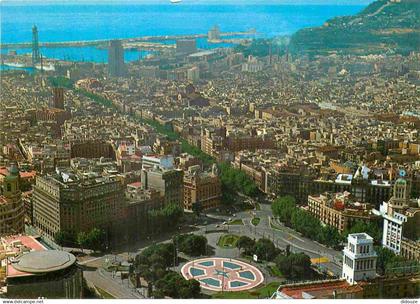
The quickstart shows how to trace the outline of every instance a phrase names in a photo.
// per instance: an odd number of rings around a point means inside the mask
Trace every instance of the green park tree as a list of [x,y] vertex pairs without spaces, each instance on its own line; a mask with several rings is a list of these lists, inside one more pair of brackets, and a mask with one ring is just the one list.
[[312,277],[313,273],[311,268],[311,264],[310,257],[303,253],[292,253],[287,256],[285,255],[278,255],[275,259],[275,263],[278,268],[287,278],[292,279],[307,279]]
[[279,218],[279,220],[285,224],[285,225],[290,227],[291,223],[291,218],[293,213],[296,209],[296,203],[295,199],[291,196],[285,196],[277,199],[273,202],[272,207],[272,211],[275,216]]
[[268,239],[262,238],[257,241],[254,247],[254,252],[258,257],[258,259],[263,260],[270,261],[274,259],[278,252],[273,243]]
[[188,299],[196,299],[201,297],[201,291],[199,282],[195,280],[187,280],[182,277],[178,272],[168,271],[163,277],[156,282],[155,286],[156,288],[153,294],[155,298],[161,298],[166,297]]
[[198,235],[190,234],[186,234],[188,235],[181,235],[177,236],[174,240],[176,243],[179,250],[190,256],[198,256],[205,255],[207,250],[207,241],[206,237]]
[[256,241],[247,236],[240,236],[240,237],[237,242],[236,246],[241,250],[243,250],[245,255],[252,255],[255,245]]

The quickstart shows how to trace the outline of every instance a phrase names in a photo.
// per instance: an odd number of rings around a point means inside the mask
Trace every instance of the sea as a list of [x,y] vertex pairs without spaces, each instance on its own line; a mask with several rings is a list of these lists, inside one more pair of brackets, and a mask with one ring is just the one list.
[[[247,5],[245,0],[240,4],[198,4],[190,3],[186,0],[179,4],[170,4],[168,0],[168,4],[127,4],[122,3],[114,4],[45,4],[32,4],[0,1],[1,15],[1,43],[30,42],[32,38],[32,26],[36,25],[38,29],[40,42],[48,42],[128,38],[146,36],[156,36],[190,34],[206,34],[213,26],[218,25],[222,32],[245,31],[252,28],[257,30],[257,37],[266,38],[292,34],[302,28],[322,25],[325,21],[336,16],[353,15],[362,10],[365,6],[357,5],[295,5],[257,4]],[[78,61],[107,62],[107,50],[93,47],[66,47],[64,48],[41,48],[41,52],[45,57],[65,60]],[[125,61],[139,60],[145,56],[147,52],[128,49],[125,53]],[[221,46],[207,43],[206,39],[200,39],[196,42],[199,48],[205,49]],[[17,54],[29,54],[32,49],[17,49]],[[11,50],[3,49],[1,53],[6,53]]]

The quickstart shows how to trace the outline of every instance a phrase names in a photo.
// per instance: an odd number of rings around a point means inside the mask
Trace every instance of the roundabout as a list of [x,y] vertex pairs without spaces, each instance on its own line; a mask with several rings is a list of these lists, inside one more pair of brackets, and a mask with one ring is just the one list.
[[264,281],[263,275],[259,269],[247,263],[235,259],[210,257],[191,261],[185,264],[181,269],[181,273],[185,279],[195,279],[200,282],[200,287],[213,291],[232,291],[230,292],[248,290],[256,287]]

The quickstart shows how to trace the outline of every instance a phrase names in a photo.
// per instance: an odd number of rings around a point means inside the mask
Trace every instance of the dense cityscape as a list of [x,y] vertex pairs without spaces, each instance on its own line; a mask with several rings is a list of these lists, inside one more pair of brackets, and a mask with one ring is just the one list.
[[[402,43],[379,52],[371,44],[355,52],[345,46],[295,51],[305,35],[264,39],[253,37],[255,30],[226,34],[215,24],[204,37],[211,43],[230,43],[205,49],[198,48],[197,42],[204,34],[174,37],[174,43],[115,40],[104,41],[108,54],[108,63],[70,61],[43,57],[38,35],[43,29],[34,25],[32,31],[31,54],[23,54],[11,49],[1,53],[2,65],[15,68],[0,70],[0,298],[19,299],[161,299],[165,298],[238,299],[418,299],[420,292],[420,52],[419,43]],[[420,16],[420,9],[409,11],[411,0],[373,2],[357,19],[395,18],[396,11]],[[124,51],[130,48],[146,49],[151,53],[137,61],[124,62]],[[419,34],[420,27],[416,24],[406,30]]]

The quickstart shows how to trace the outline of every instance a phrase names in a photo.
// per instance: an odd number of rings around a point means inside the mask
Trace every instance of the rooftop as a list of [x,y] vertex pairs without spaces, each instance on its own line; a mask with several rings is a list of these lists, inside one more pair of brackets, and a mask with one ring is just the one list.
[[11,258],[8,262],[6,271],[7,277],[13,277],[28,276],[33,274],[31,273],[21,271],[13,267],[10,260],[28,251],[33,252],[38,252],[48,250],[43,245],[32,236],[22,235],[17,235],[1,238],[1,244],[6,255]]
[[217,52],[213,51],[209,50],[210,51],[203,51],[194,53],[189,55],[188,57],[198,57],[212,55],[216,53]]
[[[18,258],[17,258],[15,263],[12,262],[12,267],[17,270],[24,273],[44,273],[56,271],[64,269],[72,265],[76,262],[75,256],[69,253],[64,251],[52,250],[44,250],[42,251],[34,251],[24,254]],[[10,274],[7,275],[10,277]]]
[[332,281],[325,281],[302,283],[285,285],[284,287],[280,286],[275,297],[280,298],[292,299],[327,298],[333,298],[335,292],[344,291],[352,286],[344,280],[334,280]]
[[349,241],[351,239],[355,239],[358,243],[363,242],[363,243],[372,242],[373,240],[373,238],[366,233],[355,233],[353,234],[349,234],[348,237]]

